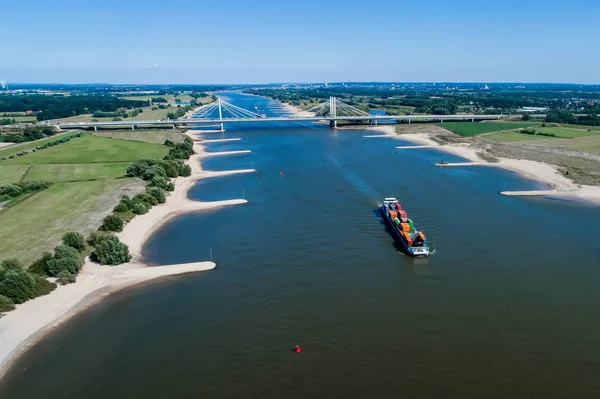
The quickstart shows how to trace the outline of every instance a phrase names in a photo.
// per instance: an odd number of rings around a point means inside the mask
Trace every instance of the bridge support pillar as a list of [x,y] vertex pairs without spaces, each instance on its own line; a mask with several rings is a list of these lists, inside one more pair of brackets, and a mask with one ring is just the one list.
[[172,126],[173,131],[174,130],[176,129],[176,125],[174,123]]
[[379,125],[378,124],[378,120],[376,119],[373,121],[375,126]]
[[443,123],[443,118],[440,118],[440,123]]
[[132,125],[132,130],[135,130],[135,125]]
[[411,119],[408,119],[408,124],[411,124]]
[[94,131],[97,131],[98,130],[97,126],[94,126]]
[[[330,107],[329,111],[330,113],[330,117],[335,118],[337,117],[336,106],[336,98],[332,96],[330,96]],[[332,128],[336,129],[337,127],[337,121],[336,119],[332,119],[331,121],[330,119],[330,128]]]
[[474,122],[474,118],[471,118],[471,122]]

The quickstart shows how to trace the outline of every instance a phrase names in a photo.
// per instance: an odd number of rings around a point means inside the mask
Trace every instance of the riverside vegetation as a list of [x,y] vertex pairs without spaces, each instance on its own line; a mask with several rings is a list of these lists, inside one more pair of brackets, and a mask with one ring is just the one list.
[[[0,269],[0,312],[12,309],[14,305],[50,292],[56,287],[56,283],[65,284],[75,282],[77,275],[84,263],[84,259],[88,254],[92,261],[105,265],[118,265],[131,260],[128,246],[120,241],[114,233],[122,231],[123,225],[137,215],[146,214],[151,207],[166,202],[167,191],[174,191],[174,185],[171,179],[180,176],[190,176],[191,168],[182,161],[193,155],[193,139],[187,138],[177,143],[167,139],[162,146],[169,149],[162,159],[149,158],[135,161],[126,168],[124,174],[126,178],[139,178],[146,182],[146,190],[131,197],[122,195],[112,214],[107,215],[98,229],[90,234],[86,240],[80,232],[70,231],[63,234],[62,241],[52,252],[48,251],[26,268],[19,259],[10,259],[4,260]],[[49,189],[55,184],[45,181],[31,182],[0,185],[0,201],[8,201],[8,212],[20,202],[27,203],[26,197]],[[109,142],[118,143],[126,140],[98,138]],[[0,222],[4,215],[0,212]],[[50,277],[55,281],[47,281]],[[136,143],[142,146],[146,143]]]

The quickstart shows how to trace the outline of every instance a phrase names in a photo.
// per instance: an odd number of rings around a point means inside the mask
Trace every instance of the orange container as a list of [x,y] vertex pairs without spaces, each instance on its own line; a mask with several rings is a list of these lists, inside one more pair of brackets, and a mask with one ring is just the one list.
[[392,220],[393,220],[398,217],[398,212],[393,210],[389,210],[389,212],[388,213],[391,219]]
[[421,240],[424,240],[425,239],[425,235],[421,232],[419,230],[418,235]]
[[410,231],[410,227],[408,223],[400,223],[401,228],[403,232],[408,232]]

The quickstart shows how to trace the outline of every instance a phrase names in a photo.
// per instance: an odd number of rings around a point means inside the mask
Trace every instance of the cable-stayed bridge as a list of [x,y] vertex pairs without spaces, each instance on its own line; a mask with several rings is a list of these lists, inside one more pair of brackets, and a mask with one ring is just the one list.
[[217,126],[224,131],[224,124],[237,123],[266,122],[299,122],[303,121],[316,122],[328,122],[331,128],[337,128],[337,121],[361,121],[376,125],[380,121],[405,121],[409,123],[413,121],[473,121],[501,119],[499,115],[469,115],[465,114],[445,115],[372,115],[355,107],[344,103],[336,97],[331,97],[327,100],[311,109],[302,115],[268,116],[228,103],[218,98],[215,102],[199,107],[188,117],[176,119],[156,120],[124,120],[120,121],[60,123],[54,125],[62,129],[81,128],[115,127],[125,126],[133,129],[137,127],[170,125],[174,129],[178,126],[200,127],[205,126]]

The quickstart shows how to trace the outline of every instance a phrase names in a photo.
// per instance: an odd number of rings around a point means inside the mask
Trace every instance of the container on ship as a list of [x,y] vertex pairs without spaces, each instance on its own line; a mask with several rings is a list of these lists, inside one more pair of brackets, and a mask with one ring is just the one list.
[[407,212],[403,209],[396,198],[385,198],[381,207],[381,212],[384,218],[390,226],[397,241],[402,244],[408,255],[417,257],[428,256],[430,252],[427,240],[423,232],[417,230],[412,220],[408,218]]

